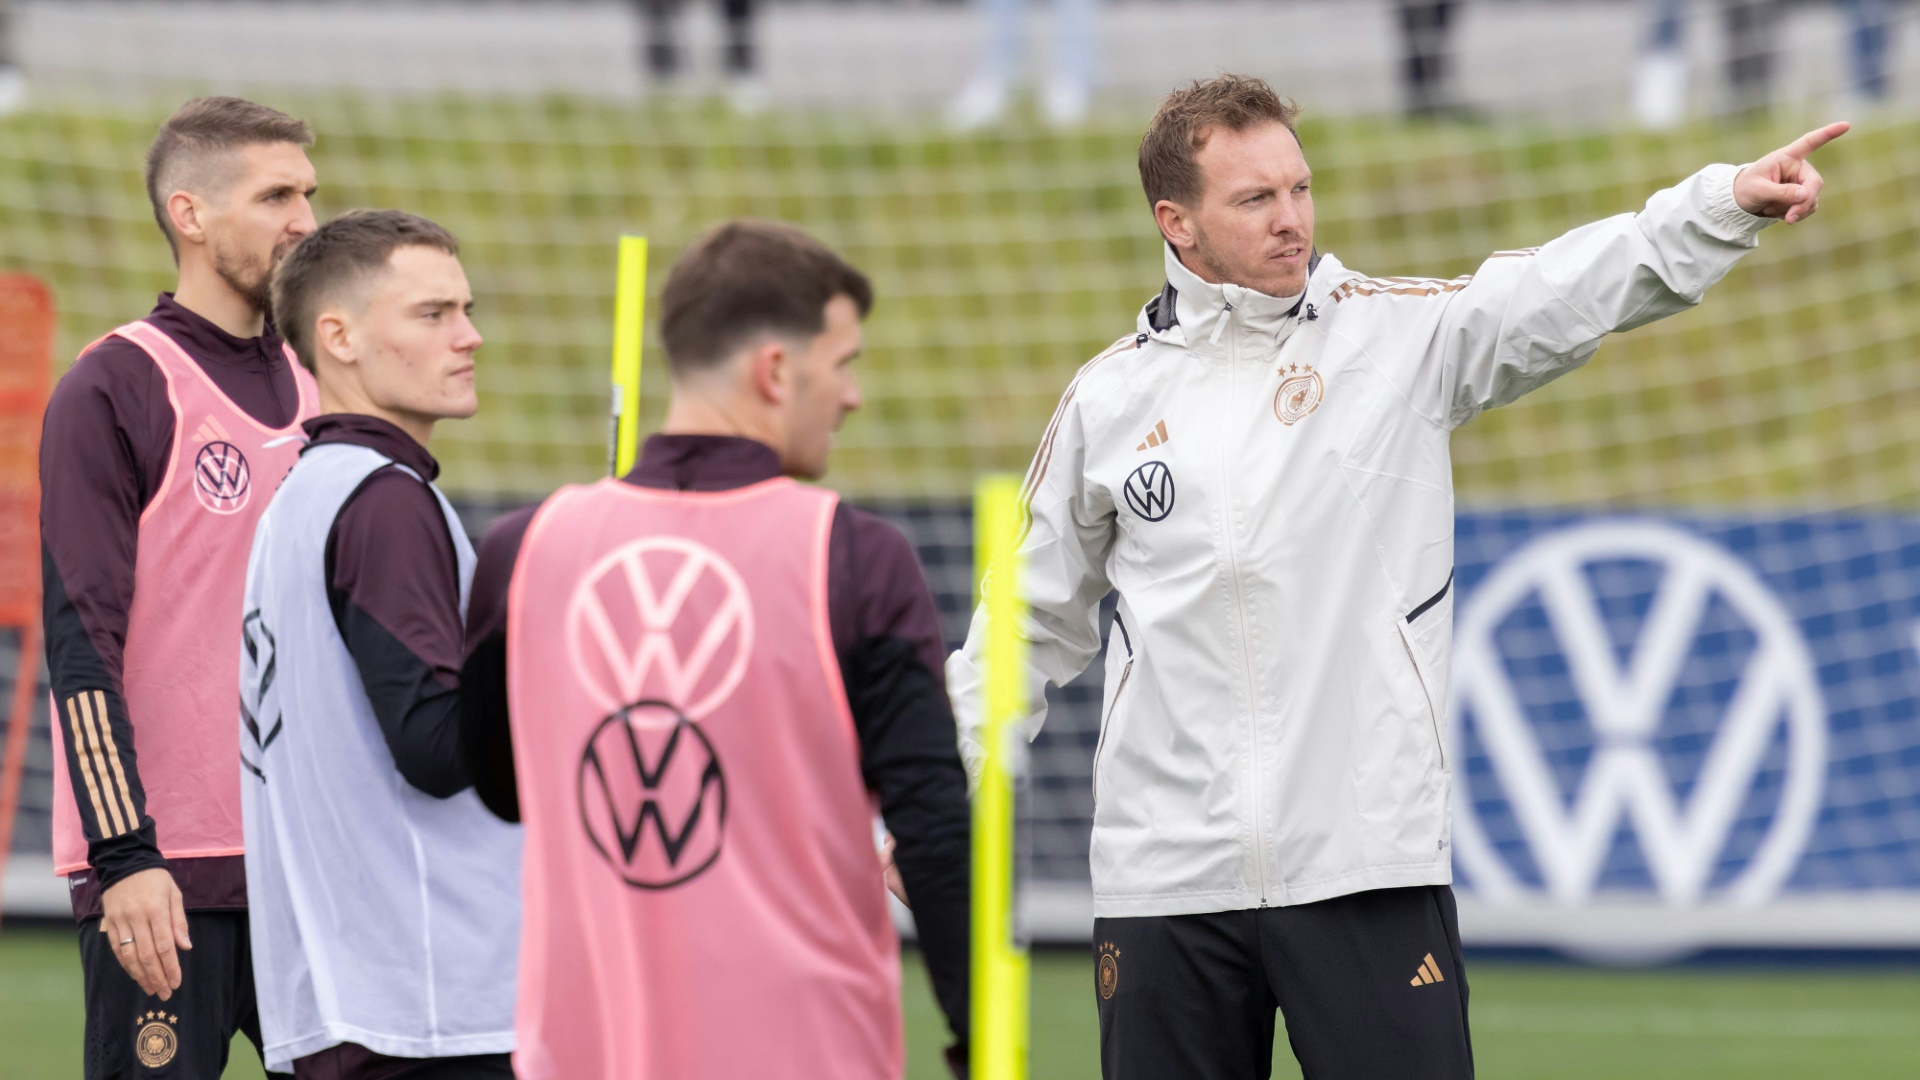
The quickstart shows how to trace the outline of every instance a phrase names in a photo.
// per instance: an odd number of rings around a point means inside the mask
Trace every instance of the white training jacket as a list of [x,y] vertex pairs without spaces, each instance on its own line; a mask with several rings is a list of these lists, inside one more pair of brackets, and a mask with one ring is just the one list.
[[[1714,165],[1651,198],[1643,210],[1580,227],[1538,249],[1494,253],[1470,278],[1368,278],[1322,256],[1297,303],[1198,279],[1168,250],[1166,290],[1142,312],[1137,330],[1086,364],[1065,392],[1027,476],[1031,526],[1022,544],[1033,686],[1068,684],[1100,651],[1098,605],[1110,590],[1119,594],[1095,766],[1091,874],[1098,917],[1188,914],[1307,903],[1370,889],[1450,883],[1448,723],[1454,521],[1449,439],[1452,429],[1585,363],[1607,335],[1690,308],[1755,242],[1768,220],[1742,211],[1732,197],[1736,166]],[[946,669],[969,769],[978,769],[985,615],[977,610],[967,642]],[[1037,734],[1045,709],[1039,699],[1025,736]]]

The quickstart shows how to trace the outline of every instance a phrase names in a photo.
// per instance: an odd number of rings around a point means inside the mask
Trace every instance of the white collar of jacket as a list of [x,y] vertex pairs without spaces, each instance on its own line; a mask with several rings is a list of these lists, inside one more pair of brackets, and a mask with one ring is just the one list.
[[[1268,360],[1310,313],[1324,313],[1332,280],[1339,277],[1340,264],[1330,256],[1312,255],[1306,291],[1298,297],[1278,298],[1238,285],[1208,283],[1186,268],[1171,245],[1165,245],[1164,257],[1167,282],[1160,295],[1143,310],[1137,322],[1138,332],[1181,346],[1195,353],[1226,355],[1230,336],[1237,337],[1241,355]],[[1164,308],[1171,302],[1174,316],[1168,320]]]

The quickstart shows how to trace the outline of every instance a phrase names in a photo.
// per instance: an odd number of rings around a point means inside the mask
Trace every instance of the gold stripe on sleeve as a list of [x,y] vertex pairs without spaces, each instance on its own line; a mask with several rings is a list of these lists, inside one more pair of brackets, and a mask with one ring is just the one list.
[[89,756],[92,752],[84,730],[77,707],[78,695],[67,698],[66,703],[72,734],[75,756],[96,816],[98,831],[103,839],[117,834],[117,829],[113,828],[102,803]]
[[[111,728],[104,691],[94,690],[95,714],[104,739],[107,756],[123,807],[127,828],[131,830],[138,827],[140,818],[130,794],[130,788]],[[110,789],[109,800],[113,797]]]

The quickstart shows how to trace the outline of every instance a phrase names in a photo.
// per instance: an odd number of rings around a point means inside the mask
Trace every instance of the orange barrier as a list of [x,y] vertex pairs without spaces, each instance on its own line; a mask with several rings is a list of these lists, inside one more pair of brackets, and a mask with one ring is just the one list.
[[19,660],[0,765],[0,877],[4,876],[19,796],[40,662],[41,615],[37,461],[40,427],[50,386],[55,314],[50,291],[40,280],[26,274],[0,274],[0,627],[15,626],[20,634]]

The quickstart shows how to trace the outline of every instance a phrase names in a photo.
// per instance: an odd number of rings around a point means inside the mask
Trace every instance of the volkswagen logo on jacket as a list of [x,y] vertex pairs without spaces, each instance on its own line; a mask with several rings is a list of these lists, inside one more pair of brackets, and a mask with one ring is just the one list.
[[1130,475],[1124,486],[1124,496],[1129,508],[1145,521],[1161,521],[1171,513],[1175,499],[1175,486],[1170,470],[1165,463],[1156,460],[1143,464]]

